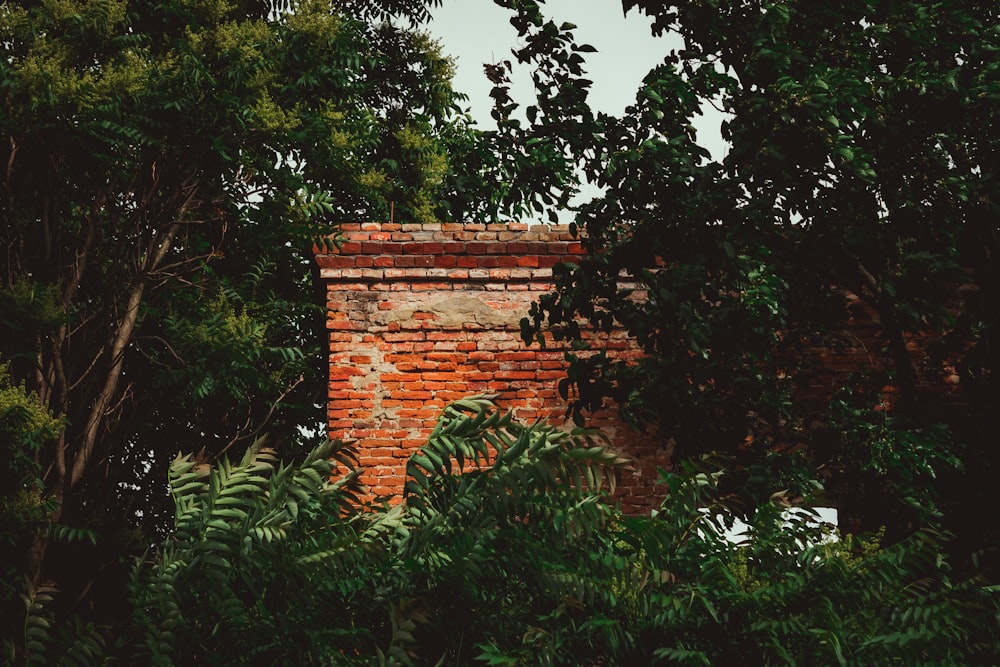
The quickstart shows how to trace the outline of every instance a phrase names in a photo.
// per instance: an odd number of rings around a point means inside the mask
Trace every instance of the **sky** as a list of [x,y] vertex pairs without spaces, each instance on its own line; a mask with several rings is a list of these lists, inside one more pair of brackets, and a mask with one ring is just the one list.
[[[588,77],[594,81],[589,99],[595,109],[618,116],[632,102],[643,78],[671,50],[682,46],[681,38],[674,36],[655,38],[650,34],[650,19],[633,10],[625,17],[619,0],[545,0],[541,11],[558,23],[569,22],[578,26],[573,32],[578,43],[589,43],[599,51],[585,54]],[[468,94],[471,115],[485,130],[496,127],[490,115],[492,104],[489,94],[492,85],[483,74],[483,64],[510,60],[515,67],[512,77],[512,97],[524,107],[532,101],[531,73],[524,67],[518,67],[510,51],[518,46],[517,33],[508,21],[513,12],[498,7],[490,0],[444,0],[443,5],[432,10],[432,20],[427,29],[441,42],[444,52],[455,59],[457,71],[454,83],[457,90]],[[719,133],[720,115],[708,106],[705,115],[695,120],[700,142],[719,159],[724,153],[726,147]]]
[[[540,9],[557,23],[570,22],[578,27],[573,31],[577,43],[586,43],[596,47],[597,53],[585,53],[587,77],[593,81],[589,99],[594,109],[618,116],[632,103],[644,77],[671,50],[683,46],[678,36],[654,38],[650,32],[650,19],[633,10],[625,17],[619,0],[546,0]],[[443,6],[432,9],[432,20],[426,29],[441,42],[443,52],[454,58],[456,65],[455,88],[469,96],[468,105],[472,118],[484,129],[494,129],[496,125],[490,115],[493,100],[488,96],[492,86],[483,72],[483,64],[510,60],[514,68],[511,77],[511,96],[520,105],[519,112],[534,101],[529,69],[518,65],[510,50],[519,46],[516,31],[510,24],[511,11],[498,7],[490,0],[444,0]],[[719,160],[725,153],[726,145],[718,131],[722,116],[705,104],[705,114],[694,120],[700,142]],[[593,188],[585,188],[578,199],[586,199],[599,192]],[[569,222],[569,216],[561,215],[560,222]]]
[[[624,18],[620,3],[613,0],[548,0],[542,7],[542,12],[559,23],[570,22],[578,26],[574,33],[578,42],[591,44],[598,49],[598,53],[586,54],[588,77],[594,80],[591,103],[601,111],[619,114],[632,102],[641,80],[652,67],[661,61],[666,49],[664,41],[651,38],[648,20],[633,11],[628,19]],[[440,39],[446,53],[454,57],[457,63],[456,88],[469,95],[474,119],[486,127],[494,126],[489,114],[492,102],[488,96],[491,86],[483,72],[483,64],[510,60],[516,65],[510,50],[518,46],[517,35],[509,20],[513,13],[497,6],[490,0],[445,0],[443,6],[433,10],[430,31]],[[515,99],[527,99],[531,92],[530,72],[523,67],[514,72],[512,92]]]

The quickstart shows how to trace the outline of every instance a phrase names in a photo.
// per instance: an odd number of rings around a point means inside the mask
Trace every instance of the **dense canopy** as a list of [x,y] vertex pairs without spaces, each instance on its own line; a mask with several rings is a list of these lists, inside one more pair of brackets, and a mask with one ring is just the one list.
[[[791,445],[847,496],[866,495],[863,519],[878,524],[893,516],[891,497],[904,497],[918,515],[933,504],[926,489],[946,491],[956,529],[967,502],[987,502],[993,434],[998,424],[1000,242],[997,117],[1000,99],[1000,17],[994,3],[842,2],[821,4],[732,2],[665,3],[628,1],[623,8],[650,16],[654,34],[675,34],[684,42],[646,76],[634,102],[620,118],[592,112],[586,101],[585,46],[574,43],[571,26],[547,21],[542,3],[509,2],[526,45],[516,55],[534,66],[538,101],[526,110],[527,126],[514,121],[504,87],[494,92],[510,174],[533,184],[522,204],[565,203],[572,190],[572,167],[603,188],[603,195],[579,207],[575,220],[592,254],[560,277],[557,293],[543,300],[524,332],[529,339],[545,324],[561,336],[577,340],[588,325],[601,329],[619,321],[649,354],[635,366],[581,353],[573,369],[578,409],[587,410],[611,395],[635,421],[655,424],[675,439],[681,456],[713,450],[733,453],[760,472],[775,465],[774,445]],[[852,377],[840,377],[824,401],[808,390],[826,370],[812,362],[810,349],[857,345],[847,319],[862,314],[876,325],[879,339],[868,349],[870,362]],[[700,142],[693,122],[705,104],[722,111],[726,154],[714,159]],[[943,406],[935,394],[920,389],[946,380],[962,387],[961,406]],[[982,547],[978,527],[964,533]],[[963,460],[967,477],[952,475]]]
[[[0,599],[4,654],[16,663],[216,662],[220,664],[462,664],[733,663],[901,664],[987,660],[995,653],[997,533],[974,509],[996,507],[994,438],[1000,427],[1000,237],[998,191],[1000,10],[992,2],[661,2],[623,0],[622,9],[649,16],[654,35],[678,35],[620,118],[590,110],[585,45],[545,16],[542,0],[501,0],[522,40],[514,56],[531,67],[536,99],[512,100],[502,60],[489,66],[497,131],[470,128],[442,48],[419,29],[440,0],[46,0],[0,2]],[[337,221],[483,220],[565,210],[583,179],[603,193],[574,210],[589,255],[557,271],[557,287],[523,322],[525,340],[571,340],[569,379],[577,418],[612,397],[635,424],[655,428],[676,444],[677,467],[663,478],[667,499],[654,517],[623,517],[604,491],[626,464],[596,436],[519,424],[480,397],[448,408],[426,447],[410,460],[406,503],[393,509],[362,504],[354,494],[350,448],[331,442],[305,454],[325,401],[321,315],[311,294],[312,244],[336,242]],[[875,324],[870,366],[839,376],[824,396],[804,391],[823,370],[808,351],[852,344],[848,320],[861,311]],[[884,531],[830,545],[826,529],[782,513],[782,503],[813,503],[824,482],[851,527]],[[639,363],[621,363],[585,346],[587,331],[621,325],[647,353]],[[726,155],[713,159],[691,123],[706,104],[722,111]],[[945,379],[961,388],[961,401],[944,407],[923,389]],[[753,528],[741,546],[722,537],[738,517]]]
[[[139,516],[150,531],[163,526],[165,468],[178,449],[195,449],[206,462],[267,432],[276,447],[298,446],[322,419],[321,319],[312,297],[310,252],[314,239],[332,237],[336,221],[389,217],[418,221],[460,213],[473,194],[467,183],[459,196],[449,161],[459,159],[469,134],[450,85],[451,64],[418,26],[429,10],[423,1],[321,2],[64,0],[48,2],[5,2],[0,5],[0,310],[0,361],[6,382],[38,401],[46,416],[27,422],[2,469],[5,519],[30,529],[43,518],[101,540],[94,553],[74,554],[73,567],[93,556],[97,570],[120,558],[110,542],[136,539],[131,526]],[[48,539],[37,538],[25,564],[31,577],[39,577]],[[4,565],[20,562],[4,547]],[[45,422],[45,438],[33,426]],[[54,561],[45,576],[57,576]]]

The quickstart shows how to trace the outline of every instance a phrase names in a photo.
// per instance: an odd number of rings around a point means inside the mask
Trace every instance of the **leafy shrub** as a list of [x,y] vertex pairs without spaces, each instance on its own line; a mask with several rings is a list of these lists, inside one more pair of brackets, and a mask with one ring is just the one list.
[[987,664],[997,651],[998,591],[977,581],[953,582],[941,550],[945,534],[927,527],[900,543],[882,547],[880,536],[837,539],[807,511],[785,514],[782,505],[770,502],[738,515],[747,520],[747,534],[736,544],[725,536],[738,516],[719,489],[721,469],[706,459],[663,476],[670,496],[650,517],[625,517],[606,500],[626,462],[605,447],[593,432],[566,433],[543,424],[524,425],[496,409],[487,397],[473,397],[447,407],[425,446],[410,459],[403,504],[371,508],[358,503],[351,450],[341,443],[325,443],[298,465],[280,465],[271,451],[257,445],[237,464],[222,462],[213,468],[180,456],[171,467],[170,486],[176,506],[175,527],[165,542],[137,566],[130,590],[132,619],[116,629],[54,621],[47,604],[51,589],[38,589],[29,600],[26,642],[30,664],[404,665],[819,664]]
[[494,410],[487,400],[474,397],[447,407],[425,446],[408,463],[404,514],[405,537],[393,545],[403,597],[420,603],[423,620],[414,633],[416,651],[421,658],[446,664],[471,664],[475,658],[493,664],[577,664],[580,655],[612,655],[628,640],[621,620],[614,615],[616,596],[611,586],[625,574],[628,564],[615,556],[610,534],[616,514],[605,501],[604,492],[614,490],[615,476],[628,462],[600,444],[597,433],[579,430],[569,434],[540,423],[528,426]]
[[212,469],[181,456],[171,467],[170,486],[176,505],[175,530],[150,563],[139,568],[131,587],[137,637],[132,662],[155,664],[274,664],[311,664],[325,656],[338,644],[341,623],[333,622],[327,628],[316,620],[329,617],[339,601],[328,593],[337,580],[314,584],[319,561],[339,557],[348,562],[356,555],[351,522],[343,517],[343,510],[350,501],[354,473],[347,472],[331,483],[330,477],[336,463],[349,467],[351,453],[338,443],[329,442],[316,449],[298,466],[279,465],[270,451],[259,446],[252,448],[237,466],[224,461]]
[[[39,449],[46,442],[56,438],[62,430],[63,422],[39,404],[37,395],[11,380],[8,363],[0,361],[0,494],[0,618],[12,618],[17,613],[18,597],[24,586],[21,573],[23,548],[33,537],[50,525],[48,519],[54,506],[42,494],[42,471],[36,457]],[[10,627],[5,623],[0,626],[0,639],[4,651],[9,657],[14,653],[13,640],[8,634]]]
[[996,592],[976,581],[952,582],[942,548],[947,536],[930,526],[893,545],[882,548],[879,537],[830,539],[832,533],[807,512],[787,513],[779,503],[758,507],[749,518],[747,539],[734,544],[724,535],[737,516],[721,501],[716,484],[720,472],[691,464],[682,472],[665,475],[671,495],[653,518],[626,519],[628,530],[622,535],[637,562],[642,562],[652,583],[642,591],[641,612],[636,618],[636,659],[658,658],[666,664],[847,664],[856,665],[969,664],[976,656],[985,660],[997,650],[997,639],[981,628],[990,627],[999,610]]

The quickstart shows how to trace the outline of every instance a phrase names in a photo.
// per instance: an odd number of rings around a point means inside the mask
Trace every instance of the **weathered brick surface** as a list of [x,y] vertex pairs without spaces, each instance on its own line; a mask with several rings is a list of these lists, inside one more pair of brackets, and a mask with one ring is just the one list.
[[[500,404],[525,421],[539,419],[563,425],[566,405],[557,393],[557,382],[566,375],[562,348],[550,340],[544,348],[522,344],[519,323],[533,301],[552,288],[552,266],[582,254],[582,248],[565,227],[480,224],[411,225],[366,223],[341,226],[346,240],[338,252],[317,252],[316,258],[327,293],[327,326],[329,333],[329,435],[359,440],[364,479],[374,495],[398,498],[404,483],[405,461],[424,442],[442,408],[451,401],[476,393],[498,393]],[[877,315],[847,292],[849,318],[835,342],[803,341],[804,347],[794,349],[789,368],[813,362],[809,383],[796,391],[804,409],[822,413],[834,390],[846,383],[849,375],[864,370],[885,378],[892,367]],[[634,459],[634,471],[623,478],[619,498],[626,512],[643,512],[655,506],[665,494],[656,484],[658,467],[669,467],[669,446],[652,436],[636,433],[618,422],[610,409],[589,421],[609,435],[615,448]],[[947,358],[935,358],[929,353],[935,337],[920,334],[906,339],[916,375],[921,412],[931,421],[952,419],[964,410],[958,372]],[[599,342],[622,357],[639,354],[620,331]],[[877,409],[891,410],[899,392],[888,384],[879,388],[885,401]]]
[[[532,302],[551,288],[553,265],[582,254],[580,243],[562,226],[424,224],[412,225],[366,223],[341,226],[346,239],[339,251],[315,256],[327,291],[327,326],[330,336],[329,435],[359,440],[363,479],[374,495],[398,498],[403,488],[406,458],[426,440],[441,409],[450,402],[472,394],[498,393],[501,407],[512,410],[521,421],[545,420],[563,425],[566,405],[557,392],[557,381],[566,375],[562,348],[551,341],[543,348],[522,343],[519,324]],[[625,510],[638,513],[657,505],[664,491],[656,486],[656,468],[669,465],[669,448],[654,437],[636,433],[619,422],[611,410],[594,416],[589,423],[607,433],[615,447],[633,458],[635,471],[622,480],[620,499]],[[622,332],[609,335],[601,343],[623,355],[635,354]]]
[[[847,304],[847,316],[839,330],[826,341],[805,341],[789,364],[807,366],[808,383],[799,387],[796,397],[804,411],[813,408],[822,413],[836,389],[857,384],[850,377],[860,374],[867,374],[870,391],[882,397],[875,410],[892,412],[900,401],[900,390],[889,380],[895,371],[878,313],[851,291],[839,289]],[[941,333],[925,332],[907,332],[905,339],[914,375],[914,388],[921,418],[925,423],[953,422],[967,412],[967,399],[962,393],[954,352],[935,351],[935,346],[941,339]],[[959,312],[963,306],[955,305],[954,312]],[[959,299],[960,288],[955,294]]]

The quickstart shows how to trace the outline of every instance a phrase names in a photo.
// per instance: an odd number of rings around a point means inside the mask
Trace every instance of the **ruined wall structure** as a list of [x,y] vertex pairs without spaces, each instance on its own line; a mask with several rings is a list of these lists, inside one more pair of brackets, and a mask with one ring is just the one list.
[[[584,251],[565,226],[510,224],[432,224],[365,223],[341,225],[345,241],[340,249],[316,254],[326,294],[329,341],[329,436],[359,440],[363,478],[374,496],[399,497],[403,489],[406,459],[426,441],[442,409],[450,402],[473,394],[497,393],[500,407],[513,410],[517,419],[565,424],[566,403],[558,395],[557,384],[565,375],[564,347],[549,340],[545,347],[523,344],[519,323],[533,302],[552,289],[552,269],[558,262],[577,260]],[[862,371],[885,377],[892,363],[884,352],[878,315],[847,291],[848,316],[835,342],[804,341],[795,362],[815,365],[809,384],[796,390],[803,407],[821,412],[837,387],[843,386],[852,373]],[[666,493],[657,484],[657,467],[669,468],[670,449],[665,441],[628,429],[611,408],[590,418],[587,424],[604,430],[617,450],[633,459],[633,470],[621,482],[618,498],[626,512],[639,513],[656,507]],[[923,410],[936,419],[962,413],[963,400],[954,366],[929,354],[935,338],[916,334],[907,338]],[[595,341],[613,355],[626,359],[639,354],[622,330]],[[888,383],[880,389],[885,401],[876,409],[891,410],[898,391]]]
[[[359,440],[363,480],[375,496],[397,497],[403,490],[406,458],[425,441],[444,405],[472,394],[497,393],[499,405],[526,423],[540,419],[564,425],[566,405],[557,392],[557,382],[565,376],[564,348],[556,344],[526,346],[520,336],[520,320],[533,302],[552,288],[552,267],[560,261],[572,261],[584,251],[565,226],[510,224],[427,224],[365,223],[341,225],[345,241],[339,250],[317,253],[320,277],[325,286],[330,349],[329,424],[330,436]],[[615,447],[633,459],[635,471],[622,480],[620,497],[624,510],[634,512],[652,509],[662,498],[664,492],[656,487],[656,468],[668,466],[669,452],[665,444],[648,435],[636,433],[618,421],[612,409],[587,421],[609,435]],[[601,344],[618,356],[638,355],[622,331],[602,339]]]

